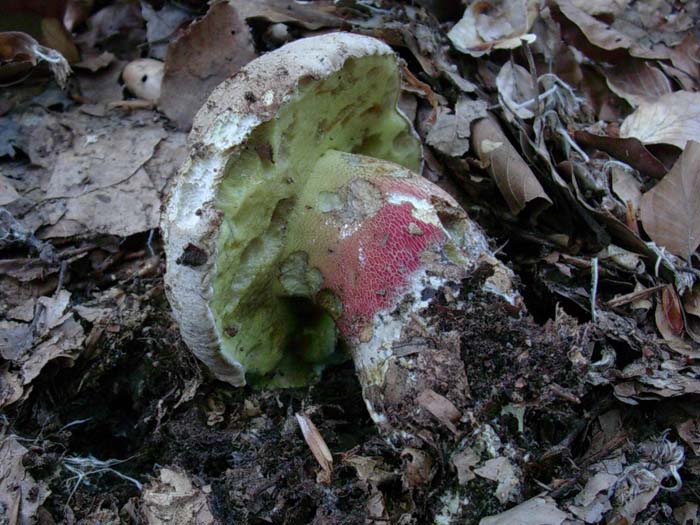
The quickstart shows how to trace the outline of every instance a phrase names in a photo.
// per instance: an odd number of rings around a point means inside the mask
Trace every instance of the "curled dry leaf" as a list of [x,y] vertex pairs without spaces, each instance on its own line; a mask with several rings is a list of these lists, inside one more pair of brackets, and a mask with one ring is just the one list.
[[655,317],[657,328],[665,340],[676,340],[680,338],[683,332],[684,325],[683,314],[679,297],[671,285],[662,288],[655,312]]
[[61,87],[65,87],[66,82],[71,69],[66,59],[58,51],[41,45],[33,37],[21,32],[1,32],[0,37],[0,78],[3,82],[12,81],[15,74],[20,76],[13,80],[21,80],[27,69],[31,68],[41,62],[45,62]]
[[251,34],[247,26],[239,17],[234,7],[227,3],[223,2],[211,6],[204,18],[190,25],[185,33],[176,41],[170,44],[166,55],[159,106],[164,113],[182,129],[189,129],[194,115],[215,87],[226,78],[232,75],[255,56]]
[[700,139],[700,92],[677,91],[666,94],[651,102],[642,102],[637,109],[624,120],[620,128],[620,137],[635,137],[645,144],[670,144],[684,150],[688,141]]
[[535,213],[551,205],[552,201],[547,195],[533,172],[517,151],[511,144],[495,119],[490,116],[476,122],[472,128],[472,144],[480,160],[487,165],[489,170],[512,213],[518,214],[531,202]]
[[690,140],[681,156],[668,174],[653,188],[642,196],[640,207],[640,217],[645,230],[654,242],[679,256],[689,259],[700,243],[700,143]]
[[330,482],[330,478],[333,468],[333,457],[325,441],[315,425],[307,415],[303,413],[296,413],[295,415],[303,436],[314,457],[321,467],[323,471],[323,481]]
[[532,109],[536,109],[538,92],[532,76],[525,68],[509,61],[504,64],[497,75],[496,82],[498,90],[499,98],[505,110],[505,116],[511,122],[515,116],[521,119],[528,119],[536,116]]
[[524,41],[531,43],[535,41],[535,35],[527,33],[533,22],[528,8],[530,3],[523,0],[508,1],[504,0],[478,0],[470,4],[466,9],[462,18],[448,33],[448,37],[458,51],[476,57],[489,53],[493,49],[513,49],[521,46]]

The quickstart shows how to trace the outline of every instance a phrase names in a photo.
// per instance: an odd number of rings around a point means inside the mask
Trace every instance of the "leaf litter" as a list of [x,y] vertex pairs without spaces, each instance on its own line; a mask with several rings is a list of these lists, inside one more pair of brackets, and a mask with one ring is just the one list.
[[[698,2],[475,1],[457,9],[442,2],[274,2],[256,2],[49,2],[37,11],[31,2],[12,1],[0,11],[15,20],[0,37],[11,44],[0,66],[4,89],[0,99],[0,506],[12,523],[51,522],[204,523],[486,523],[684,523],[698,519],[696,495],[700,487],[698,413],[691,402],[700,392],[698,279],[698,125]],[[477,270],[457,302],[435,297],[426,312],[459,341],[470,400],[464,409],[431,388],[420,393],[420,405],[433,427],[421,442],[397,451],[376,433],[349,365],[329,369],[320,383],[292,391],[233,390],[208,378],[182,344],[163,295],[163,258],[157,223],[165,188],[183,161],[190,119],[215,85],[253,58],[290,40],[340,27],[384,39],[404,57],[404,104],[427,149],[424,174],[450,191],[491,236],[519,279],[528,314],[501,315],[507,306],[480,293],[479,281],[496,278]],[[47,67],[70,63],[71,77]],[[37,20],[56,32],[31,29]]]

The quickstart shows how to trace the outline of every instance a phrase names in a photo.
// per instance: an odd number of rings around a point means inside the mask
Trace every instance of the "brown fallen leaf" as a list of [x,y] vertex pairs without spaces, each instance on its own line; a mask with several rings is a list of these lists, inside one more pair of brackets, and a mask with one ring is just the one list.
[[196,487],[183,469],[176,467],[169,468],[165,467],[160,470],[159,479],[153,481],[143,489],[141,509],[148,525],[161,525],[183,523],[195,525],[213,525],[216,521],[212,513],[208,499],[208,495],[212,488],[208,485],[201,487]]
[[141,2],[141,12],[142,16],[146,22],[146,35],[149,46],[149,56],[159,60],[164,60],[167,50],[167,45],[178,29],[185,24],[192,18],[192,14],[174,3],[168,2],[163,5],[157,10],[149,2]]
[[0,507],[2,511],[3,523],[10,525],[28,525],[35,522],[37,510],[43,503],[50,493],[46,485],[41,481],[37,483],[30,473],[26,471],[23,465],[23,459],[29,452],[25,447],[21,445],[16,436],[10,435],[0,437]]
[[222,2],[211,6],[206,15],[200,20],[191,24],[181,37],[169,45],[165,60],[159,106],[161,110],[183,130],[190,129],[194,115],[215,87],[222,81],[236,72],[244,65],[256,56],[249,28],[241,19],[232,5]]
[[627,61],[614,67],[605,68],[605,74],[608,87],[618,96],[626,100],[633,108],[644,102],[652,102],[661,96],[672,92],[672,86],[667,76],[659,69],[650,65],[649,62],[637,59]]
[[481,460],[479,455],[470,447],[465,447],[465,449],[452,456],[451,461],[457,471],[458,480],[461,485],[465,485],[471,480],[476,478],[476,474],[472,471]]
[[532,23],[529,11],[530,3],[523,0],[508,1],[504,0],[480,0],[471,3],[465,10],[463,16],[448,33],[448,37],[458,51],[478,58],[494,49],[513,49],[519,47],[525,42],[534,42],[535,35],[527,33]]
[[620,137],[634,137],[638,139],[644,144],[671,144],[681,149],[685,148],[688,141],[700,139],[700,92],[677,91],[663,95],[652,102],[642,102],[637,109],[624,120],[620,128]]
[[307,415],[303,413],[296,413],[295,415],[303,436],[314,457],[321,467],[323,472],[320,480],[326,483],[330,483],[331,476],[333,469],[333,457],[325,441],[315,425]]
[[669,173],[653,188],[642,196],[640,207],[640,217],[645,230],[654,242],[681,257],[689,259],[700,243],[700,143],[690,140],[682,154]]
[[537,87],[534,83],[532,75],[523,67],[509,61],[502,66],[496,78],[496,85],[498,89],[499,100],[504,108],[504,113],[509,122],[516,117],[523,119],[534,118],[538,103],[537,97],[538,95]]
[[30,323],[20,323],[5,321],[0,321],[0,356],[7,361],[7,365],[0,369],[0,408],[18,401],[24,393],[29,391],[32,381],[38,376],[49,361],[62,357],[74,359],[76,350],[80,349],[85,338],[82,326],[74,319],[69,307],[70,293],[62,290],[53,297],[40,297],[34,310],[34,320]]
[[668,50],[664,46],[658,49],[648,46],[609,24],[602,21],[576,6],[572,0],[552,0],[548,2],[553,17],[561,26],[562,37],[566,42],[575,47],[589,57],[599,62],[620,63],[632,57],[663,59],[668,58]]
[[494,495],[503,504],[508,502],[517,500],[520,490],[520,478],[518,470],[511,460],[503,456],[501,456],[488,460],[480,467],[474,470],[475,474],[486,479],[498,482]]
[[514,524],[523,525],[561,525],[567,520],[573,518],[570,514],[559,509],[555,501],[549,497],[535,497],[524,502],[502,513],[484,518],[479,521],[479,525],[510,525]]
[[275,23],[296,23],[309,30],[317,30],[324,27],[338,27],[345,24],[345,20],[336,14],[337,8],[336,3],[329,0],[316,1],[312,3],[304,2],[290,2],[286,0],[236,0],[235,5],[240,17],[245,20],[254,19],[262,19]]
[[426,410],[449,429],[454,434],[459,434],[455,424],[459,419],[461,415],[460,411],[456,407],[450,400],[430,389],[426,389],[420,393],[417,399],[419,405]]
[[673,341],[680,339],[684,328],[684,320],[680,300],[673,287],[669,285],[664,287],[661,291],[655,312],[655,319],[657,327],[664,339]]
[[684,422],[677,425],[676,428],[679,435],[693,451],[695,455],[700,456],[700,419],[689,419]]
[[547,195],[533,172],[517,151],[511,144],[495,119],[490,116],[474,123],[472,127],[472,145],[478,157],[488,168],[512,213],[519,214],[530,202],[535,214],[553,203]]
[[700,40],[695,34],[688,32],[681,42],[673,48],[670,59],[674,66],[689,76],[694,81],[695,87],[700,81]]
[[95,48],[97,44],[103,44],[109,40],[118,37],[122,46],[127,47],[131,44],[135,46],[143,42],[145,34],[143,19],[137,3],[127,2],[116,2],[101,9],[89,17],[86,22],[87,30],[77,37],[78,41],[90,48]]
[[578,130],[574,132],[574,140],[578,143],[583,146],[593,147],[605,152],[638,170],[643,174],[658,179],[662,178],[668,171],[662,162],[646,149],[642,143],[636,138],[621,138],[613,136],[602,135],[589,130]]
[[588,56],[601,62],[619,62],[629,56],[628,51],[634,44],[632,40],[578,7],[570,0],[554,0],[549,3],[553,18],[561,25],[562,39]]
[[460,157],[468,151],[470,146],[471,124],[475,119],[486,117],[487,104],[479,100],[472,100],[466,97],[460,97],[456,104],[454,114],[444,108],[440,109],[437,119],[426,137],[426,142],[442,153],[455,157]]

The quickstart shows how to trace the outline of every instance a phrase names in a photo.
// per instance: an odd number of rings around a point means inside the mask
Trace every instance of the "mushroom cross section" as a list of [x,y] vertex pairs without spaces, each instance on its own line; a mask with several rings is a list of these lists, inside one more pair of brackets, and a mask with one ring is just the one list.
[[326,365],[350,354],[365,378],[382,369],[382,353],[401,337],[401,317],[424,307],[434,291],[451,282],[459,282],[481,254],[489,250],[485,239],[449,194],[415,173],[421,167],[421,148],[414,131],[397,107],[400,85],[397,58],[388,46],[375,39],[342,32],[299,40],[256,59],[218,87],[196,117],[189,141],[189,156],[173,184],[162,219],[167,258],[166,291],[186,344],[219,378],[237,386],[247,382],[281,386],[303,385]]

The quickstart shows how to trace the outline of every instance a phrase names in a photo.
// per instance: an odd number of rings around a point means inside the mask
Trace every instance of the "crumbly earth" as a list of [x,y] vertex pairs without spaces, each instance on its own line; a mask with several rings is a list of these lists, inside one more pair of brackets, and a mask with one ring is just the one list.
[[[569,458],[578,458],[588,446],[584,428],[613,402],[609,395],[583,385],[584,371],[571,364],[572,351],[590,357],[596,342],[585,327],[566,315],[542,325],[508,310],[499,298],[480,291],[484,275],[477,273],[464,283],[461,306],[445,303],[443,296],[436,296],[423,315],[446,331],[459,330],[462,360],[468,383],[467,406],[458,437],[435,421],[434,427],[439,446],[424,449],[435,461],[421,484],[406,479],[407,458],[380,438],[366,410],[351,362],[328,368],[320,381],[309,388],[264,391],[233,387],[209,378],[183,344],[169,314],[159,278],[130,291],[143,300],[139,318],[125,319],[122,328],[101,337],[91,359],[72,368],[53,366],[38,381],[31,395],[13,417],[17,434],[39,436],[31,447],[26,466],[37,479],[49,480],[52,493],[44,506],[52,516],[78,522],[100,512],[124,523],[140,523],[126,510],[137,502],[139,493],[131,483],[111,473],[96,474],[79,484],[59,465],[67,456],[128,459],[112,468],[144,483],[158,466],[180,465],[196,484],[211,487],[210,500],[214,517],[223,523],[336,524],[365,523],[371,498],[381,492],[391,524],[407,513],[419,524],[444,510],[444,494],[468,495],[470,504],[459,508],[459,522],[470,523],[506,508],[493,496],[495,483],[478,477],[461,487],[449,458],[461,439],[483,423],[489,423],[504,445],[512,447],[524,480],[523,497],[535,496],[544,484],[575,482],[579,470]],[[300,433],[293,413],[304,410],[310,415],[337,460],[329,484],[317,483],[319,468]],[[360,479],[352,458],[375,460],[375,481]],[[516,403],[527,407],[523,432],[518,432],[518,417],[504,409]],[[646,421],[647,432],[659,430]],[[677,497],[667,493],[661,501]],[[63,507],[70,496],[70,509]],[[629,424],[640,425],[639,417]]]

